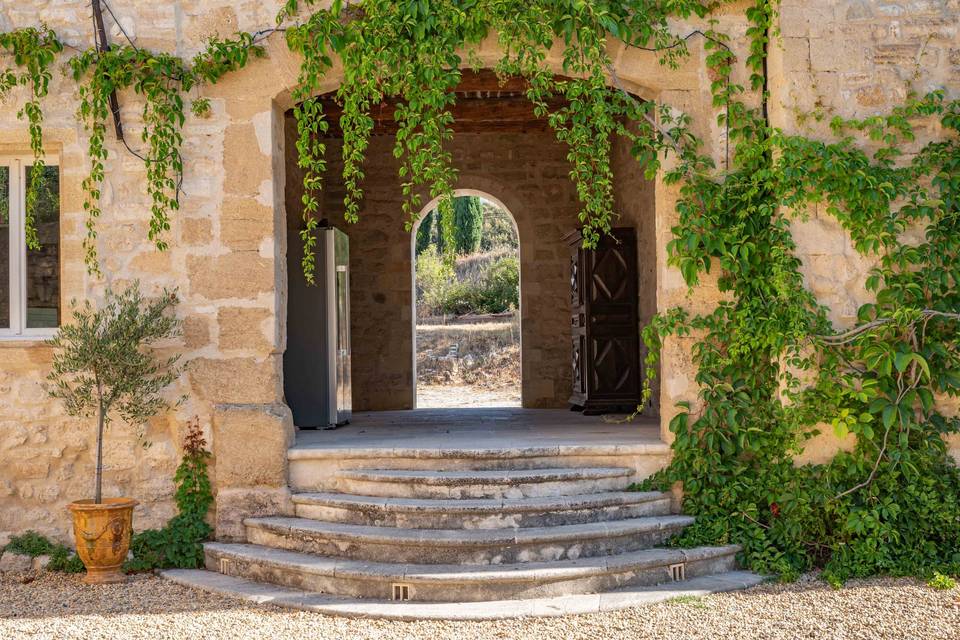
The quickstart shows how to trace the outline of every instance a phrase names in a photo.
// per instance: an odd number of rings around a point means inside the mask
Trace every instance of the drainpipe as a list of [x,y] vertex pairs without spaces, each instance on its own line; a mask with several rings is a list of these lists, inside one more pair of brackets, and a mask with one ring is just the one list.
[[[102,52],[106,52],[110,50],[110,46],[107,40],[100,0],[92,0],[92,8],[96,31],[97,49]],[[119,105],[116,90],[112,91],[109,99],[110,107],[113,117],[115,129],[115,133],[118,140],[124,141]]]

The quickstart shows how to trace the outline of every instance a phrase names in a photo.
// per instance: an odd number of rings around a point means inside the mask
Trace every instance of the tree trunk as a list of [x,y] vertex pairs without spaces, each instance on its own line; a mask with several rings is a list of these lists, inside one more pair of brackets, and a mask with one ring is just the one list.
[[102,456],[104,429],[104,413],[102,405],[98,409],[97,455],[95,477],[95,503],[102,503]]

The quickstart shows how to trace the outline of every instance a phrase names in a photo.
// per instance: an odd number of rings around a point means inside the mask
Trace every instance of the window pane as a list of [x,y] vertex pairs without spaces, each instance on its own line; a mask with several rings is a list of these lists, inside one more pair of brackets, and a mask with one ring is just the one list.
[[10,205],[9,201],[10,187],[10,174],[8,166],[0,166],[0,329],[10,328],[10,290],[9,286],[10,252]]
[[[60,322],[60,275],[59,271],[60,227],[59,171],[57,166],[45,166],[42,173],[42,180],[33,212],[34,223],[40,245],[39,249],[31,249],[28,245],[26,255],[26,329],[58,327]],[[28,193],[32,182],[32,167],[28,166],[26,170],[26,188]]]

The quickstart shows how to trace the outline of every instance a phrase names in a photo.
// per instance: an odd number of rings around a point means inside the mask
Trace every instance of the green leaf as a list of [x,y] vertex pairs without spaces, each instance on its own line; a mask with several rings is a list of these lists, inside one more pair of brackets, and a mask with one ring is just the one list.
[[885,428],[890,428],[893,424],[897,416],[897,406],[893,404],[889,404],[883,409],[882,418],[882,423]]

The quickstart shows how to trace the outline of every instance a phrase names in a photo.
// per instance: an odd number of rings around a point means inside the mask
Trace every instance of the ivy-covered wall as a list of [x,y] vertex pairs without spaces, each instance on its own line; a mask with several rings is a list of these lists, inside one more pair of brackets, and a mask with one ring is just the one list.
[[[788,133],[830,140],[829,122],[833,117],[860,118],[884,114],[903,104],[910,94],[945,89],[949,97],[960,97],[960,9],[946,2],[932,1],[915,3],[813,0],[787,0],[781,4],[779,26],[782,38],[770,48],[769,69],[771,96],[769,107],[771,123]],[[809,218],[793,220],[791,226],[806,285],[829,310],[829,317],[838,328],[849,328],[857,324],[857,309],[875,298],[865,287],[870,269],[877,264],[877,259],[863,256],[823,203],[809,208]],[[821,462],[829,459],[840,444],[827,424],[821,435],[810,441],[800,459]],[[917,139],[900,146],[908,156],[946,133],[935,118],[928,118],[918,129]],[[960,401],[943,397],[938,400],[947,414],[960,415]],[[917,244],[923,239],[920,226],[907,233],[907,242]],[[954,457],[960,460],[960,436],[949,436]],[[878,148],[880,143],[865,141],[859,145],[866,151]],[[841,446],[848,448],[853,444],[850,436]]]
[[[76,47],[85,49],[93,43],[90,2],[54,0],[4,4],[0,8],[0,33],[45,23],[69,46],[52,67],[49,95],[43,100],[43,137],[49,156],[58,155],[61,169],[61,303],[66,313],[71,299],[99,298],[105,287],[139,280],[148,293],[178,287],[186,332],[176,347],[191,363],[188,372],[170,392],[171,398],[186,393],[188,401],[175,411],[149,422],[142,442],[131,429],[115,423],[105,438],[105,495],[131,495],[141,502],[136,511],[137,528],[158,527],[173,514],[173,474],[187,420],[197,415],[216,451],[217,435],[229,429],[237,442],[256,436],[276,460],[272,465],[256,459],[257,472],[252,479],[243,459],[212,472],[222,488],[244,483],[275,488],[285,483],[285,451],[291,431],[279,391],[278,275],[274,255],[280,248],[271,224],[274,207],[271,160],[273,149],[269,99],[252,112],[242,104],[248,93],[238,89],[215,101],[209,118],[189,117],[183,128],[186,170],[183,177],[181,205],[168,233],[170,249],[160,254],[147,238],[150,200],[146,192],[146,166],[117,143],[110,127],[98,245],[103,276],[91,276],[83,266],[84,215],[81,182],[88,172],[87,135],[77,121],[77,84],[62,67]],[[65,504],[92,495],[95,431],[91,424],[65,416],[59,404],[47,398],[40,385],[50,366],[50,352],[40,341],[0,340],[0,540],[29,528],[66,542],[72,539]],[[280,3],[220,2],[125,2],[109,2],[137,47],[189,56],[202,48],[207,37],[271,25]],[[17,87],[0,104],[0,153],[30,153],[27,123],[16,116],[29,88]],[[145,149],[140,137],[142,101],[127,90],[119,95],[127,140],[136,152]],[[255,160],[259,179],[248,171],[227,179],[228,164],[242,157]],[[107,28],[114,40],[123,37],[108,13]]]
[[[265,55],[222,77],[217,84],[191,88],[185,99],[209,98],[209,113],[202,118],[187,111],[182,133],[184,169],[180,204],[164,234],[170,248],[159,254],[147,239],[151,206],[144,163],[126,151],[108,127],[98,240],[102,275],[90,275],[84,267],[84,219],[82,182],[89,172],[88,133],[77,123],[78,85],[60,71],[64,60],[93,44],[87,0],[31,0],[0,6],[0,32],[47,23],[68,46],[53,67],[49,93],[43,100],[45,145],[61,165],[61,301],[99,297],[105,286],[139,279],[148,292],[178,286],[185,332],[180,348],[191,365],[173,393],[187,393],[188,401],[175,412],[151,422],[147,430],[148,449],[118,425],[107,435],[106,490],[140,499],[138,526],[158,526],[170,515],[177,442],[188,418],[197,414],[213,447],[217,535],[237,537],[241,516],[289,510],[284,453],[293,433],[282,395],[281,360],[285,346],[286,208],[284,113],[293,106],[301,62],[277,34],[264,40]],[[903,102],[910,82],[918,92],[944,87],[951,98],[960,95],[960,9],[945,2],[894,3],[876,0],[785,0],[775,21],[781,35],[770,44],[767,65],[769,123],[789,133],[825,136],[832,116],[864,117],[887,112]],[[3,513],[0,537],[30,527],[63,540],[68,538],[64,504],[89,493],[93,430],[67,417],[43,395],[40,384],[49,366],[49,350],[34,341],[1,341],[0,348],[0,509]],[[165,2],[111,1],[119,26],[107,15],[107,28],[115,42],[129,35],[138,47],[188,58],[203,49],[206,37],[256,32],[273,25],[280,1],[201,0]],[[612,67],[627,90],[689,116],[691,130],[704,143],[702,150],[720,168],[727,167],[731,141],[710,95],[716,72],[708,69],[704,39],[693,34],[688,42],[691,55],[672,68],[659,64],[654,53],[611,42]],[[853,325],[857,307],[870,298],[863,285],[871,263],[860,256],[834,218],[814,205],[808,218],[790,222],[804,280],[839,329]],[[721,299],[716,268],[690,290],[680,270],[668,264],[667,244],[678,221],[679,186],[663,179],[676,160],[671,157],[653,178],[656,301],[660,313],[679,305],[694,313],[710,311]],[[674,438],[667,427],[686,401],[695,415],[702,408],[693,353],[699,334],[666,337],[662,348],[660,392],[663,438]],[[732,52],[731,81],[749,86],[748,1],[725,4],[713,15]],[[28,97],[29,87],[16,87],[0,106],[0,153],[29,153],[30,133],[16,112]],[[141,152],[142,99],[127,89],[118,95],[128,143]],[[839,445],[828,425],[799,458],[828,461]],[[671,19],[671,32],[683,36],[710,26],[706,19]],[[480,66],[494,66],[501,52],[494,38],[479,47]],[[909,150],[944,132],[933,119],[927,119]],[[334,91],[345,76],[337,62],[315,90]],[[756,87],[739,96],[751,108],[761,104]],[[549,53],[547,62],[560,72],[561,52]],[[952,439],[955,455],[960,456],[960,440]],[[631,195],[620,194],[627,209]]]

